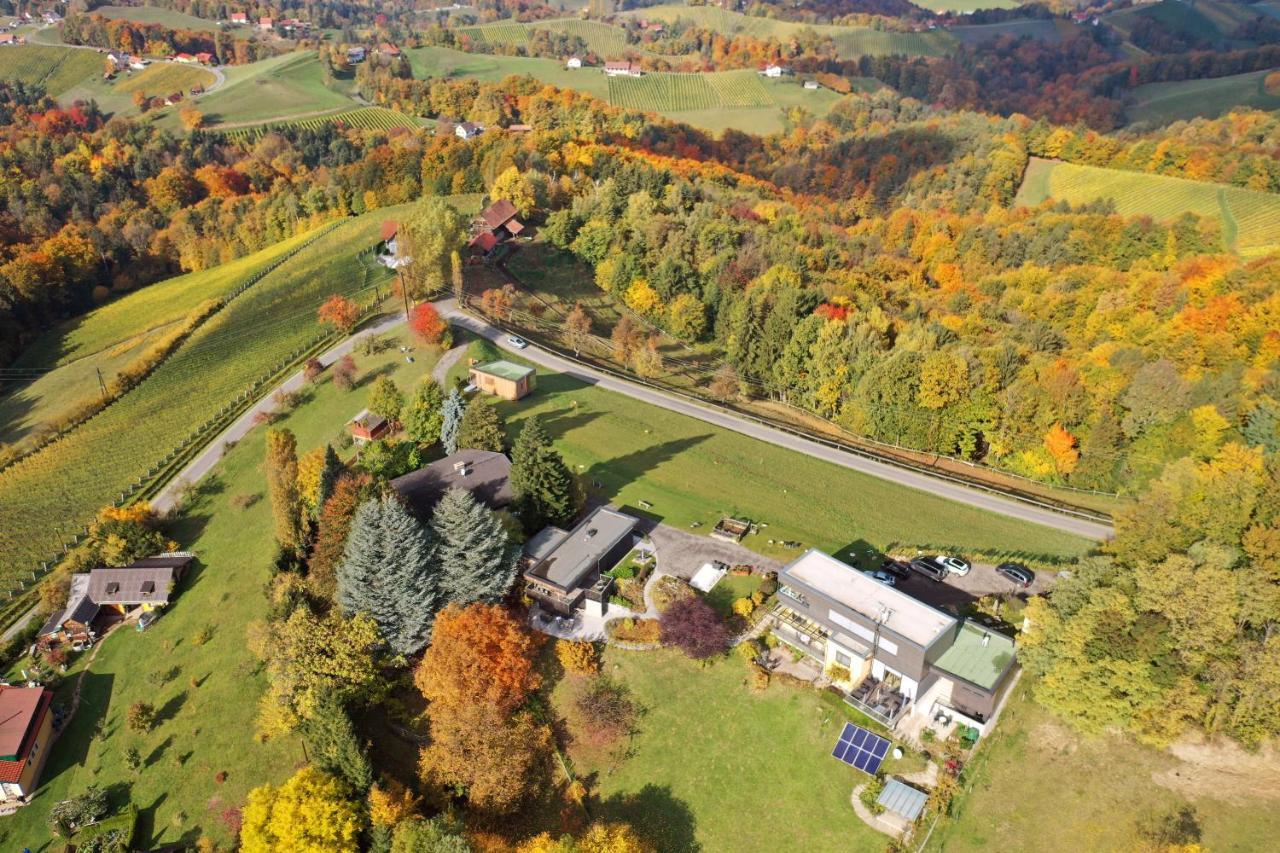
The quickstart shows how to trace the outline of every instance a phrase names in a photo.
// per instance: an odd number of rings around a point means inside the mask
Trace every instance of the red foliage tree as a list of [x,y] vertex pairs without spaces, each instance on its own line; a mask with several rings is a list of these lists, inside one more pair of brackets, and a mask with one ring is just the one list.
[[327,325],[344,334],[349,334],[354,327],[359,318],[359,309],[355,302],[338,294],[334,294],[318,309],[318,321]]
[[660,617],[660,639],[663,644],[679,648],[692,658],[701,660],[720,654],[728,648],[730,640],[729,630],[712,607],[701,598],[694,596],[688,596],[671,603]]

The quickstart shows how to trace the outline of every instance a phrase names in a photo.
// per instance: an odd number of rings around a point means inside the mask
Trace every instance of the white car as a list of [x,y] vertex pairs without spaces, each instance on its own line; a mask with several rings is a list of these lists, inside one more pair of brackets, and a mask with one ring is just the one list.
[[959,576],[967,575],[971,569],[971,564],[963,558],[941,555],[934,558],[935,562],[952,574]]
[[528,347],[528,342],[517,336],[509,336],[507,339],[507,344],[517,349],[524,349]]

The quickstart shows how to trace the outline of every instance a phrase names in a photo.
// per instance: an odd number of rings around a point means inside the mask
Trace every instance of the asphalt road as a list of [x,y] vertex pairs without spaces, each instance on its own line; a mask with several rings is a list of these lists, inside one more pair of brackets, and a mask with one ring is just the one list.
[[531,345],[519,351],[506,342],[508,334],[459,309],[453,299],[436,303],[442,314],[456,325],[466,329],[527,360],[608,390],[834,464],[980,509],[1095,540],[1110,539],[1114,531],[1109,525],[1069,515],[1047,508],[996,495],[849,453],[709,406],[705,406],[640,385],[618,379]]

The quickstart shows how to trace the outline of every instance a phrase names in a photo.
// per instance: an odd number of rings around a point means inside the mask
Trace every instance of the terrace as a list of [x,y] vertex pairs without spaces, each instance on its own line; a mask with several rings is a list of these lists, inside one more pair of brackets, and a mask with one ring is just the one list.
[[911,703],[910,699],[899,691],[900,681],[895,677],[890,675],[882,680],[869,675],[844,697],[847,703],[892,730]]

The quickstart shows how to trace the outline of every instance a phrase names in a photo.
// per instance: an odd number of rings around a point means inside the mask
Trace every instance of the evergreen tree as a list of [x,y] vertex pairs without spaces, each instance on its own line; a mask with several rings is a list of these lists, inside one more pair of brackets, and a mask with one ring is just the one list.
[[459,449],[487,450],[500,453],[505,450],[505,433],[502,416],[486,397],[476,397],[466,408],[459,427],[457,445]]
[[555,449],[536,414],[525,421],[512,452],[511,486],[515,496],[515,511],[527,532],[534,533],[549,524],[564,524],[571,520],[577,512],[576,491],[573,476]]
[[358,738],[348,712],[340,700],[328,694],[321,701],[303,727],[303,733],[311,762],[314,766],[347,784],[354,799],[363,798],[373,783],[373,770],[364,748]]
[[481,504],[465,489],[453,488],[448,491],[436,507],[430,524],[435,540],[435,561],[439,571],[438,582],[443,602],[464,606],[478,601],[497,602],[507,593],[515,579],[517,550],[512,546],[497,514]]
[[318,516],[325,503],[333,492],[338,479],[345,470],[343,464],[331,445],[326,444],[324,451],[324,460],[319,481],[316,499],[315,514]]
[[375,621],[394,652],[412,655],[424,646],[436,611],[438,594],[432,574],[432,552],[430,532],[394,497],[389,495],[367,501],[357,510],[346,545],[343,562],[337,571],[338,589],[337,600],[344,614],[365,613]]
[[302,501],[298,485],[298,466],[295,435],[289,429],[270,429],[266,437],[266,467],[268,491],[272,507],[276,538],[281,547],[287,551],[297,553],[302,545],[301,514]]
[[447,454],[451,455],[458,451],[459,432],[464,410],[464,404],[460,393],[455,387],[446,398],[442,406],[440,436],[440,440]]
[[439,384],[428,376],[415,389],[412,396],[403,409],[401,419],[403,428],[410,439],[421,445],[430,445],[439,440],[443,421],[442,405],[443,401],[443,392]]

